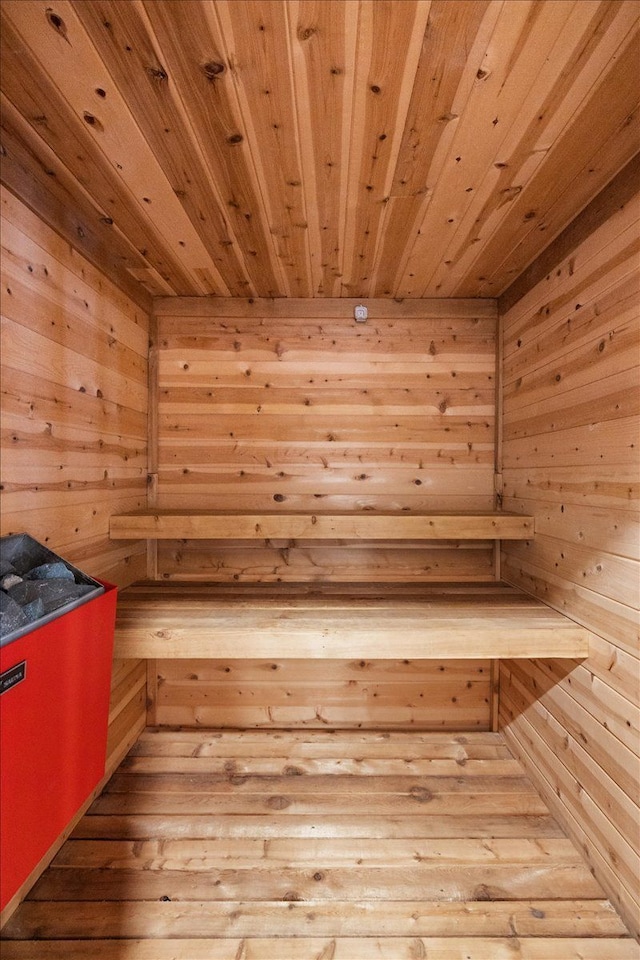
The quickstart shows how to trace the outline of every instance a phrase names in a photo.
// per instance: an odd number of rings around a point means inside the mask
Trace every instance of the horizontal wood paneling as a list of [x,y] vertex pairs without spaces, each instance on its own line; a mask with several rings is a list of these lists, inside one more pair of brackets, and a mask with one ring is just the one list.
[[[283,509],[304,512],[380,509],[402,510],[491,508],[493,499],[495,320],[490,303],[427,301],[406,306],[377,300],[366,324],[355,324],[349,304],[336,300],[230,301],[161,300],[158,304],[158,507],[254,511]],[[161,542],[158,552],[160,576],[171,578],[227,580],[492,580],[492,543],[482,541],[472,547],[453,541],[431,546],[387,542],[376,546],[342,542],[318,544],[287,540],[247,544],[205,544],[191,541]]]
[[640,17],[634,0],[575,2],[568,0],[389,0],[325,0],[142,2],[50,0],[5,0],[2,6],[3,180],[92,260],[129,287],[138,282],[142,294],[283,298],[498,296],[637,153],[640,115],[636,82]]
[[146,573],[145,549],[139,542],[123,545],[108,541],[110,514],[145,506],[147,481],[147,392],[148,314],[7,191],[2,193],[2,286],[2,534],[26,531],[90,574],[125,586]]
[[154,717],[157,724],[238,728],[259,727],[356,728],[360,729],[487,730],[489,725],[490,661],[447,661],[426,663],[419,661],[323,661],[321,665],[307,660],[251,661],[214,659],[210,660],[158,660],[158,688]]
[[434,545],[408,545],[403,541],[376,542],[370,545],[346,541],[323,544],[312,541],[270,541],[266,544],[242,542],[234,543],[195,541],[161,541],[157,550],[162,579],[197,580],[221,582],[298,582],[308,580],[315,581],[360,582],[370,580],[376,582],[490,581],[494,579],[493,545],[485,541],[445,543]]
[[113,664],[107,747],[106,773],[110,775],[134,743],[146,723],[146,665],[143,660],[131,659],[116,659]]
[[581,663],[556,661],[504,662],[501,673],[501,723],[508,740],[581,847],[591,865],[633,930],[640,930],[637,881],[640,845],[637,781],[640,762],[638,629],[640,600],[638,507],[639,347],[638,195],[578,244],[530,290],[520,289],[522,296],[504,316],[504,507],[535,516],[536,537],[525,543],[503,544],[502,574],[505,579],[536,594],[594,632],[591,658]]

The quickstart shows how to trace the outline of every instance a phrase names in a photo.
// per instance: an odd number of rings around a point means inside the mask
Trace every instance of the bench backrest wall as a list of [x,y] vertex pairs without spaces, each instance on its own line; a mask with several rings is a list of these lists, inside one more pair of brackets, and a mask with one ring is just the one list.
[[[369,320],[355,324],[351,300],[264,301],[157,299],[157,480],[153,488],[157,507],[170,508],[327,512],[368,509],[466,511],[494,508],[496,305],[494,301],[368,301]],[[301,660],[277,661],[158,661],[153,677],[151,718],[160,723],[321,727],[325,726],[487,730],[491,723],[492,668],[489,660],[428,662],[324,661],[321,671]],[[495,576],[494,541],[401,542],[187,541],[157,543],[157,576],[162,579],[233,581],[492,581]]]
[[[492,510],[494,503],[495,359],[496,306],[494,301],[369,301],[369,321],[356,324],[351,300],[278,301],[157,299],[158,424],[157,507],[257,511],[284,509],[308,513],[366,509],[446,511]],[[494,575],[493,543],[315,543],[286,540],[254,543],[166,542],[158,546],[158,575],[162,578],[274,581],[316,580],[373,581],[492,580]]]

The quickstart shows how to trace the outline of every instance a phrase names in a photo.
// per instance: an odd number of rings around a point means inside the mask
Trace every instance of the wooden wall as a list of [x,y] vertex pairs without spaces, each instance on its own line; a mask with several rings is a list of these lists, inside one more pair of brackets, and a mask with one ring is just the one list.
[[[496,307],[494,301],[368,301],[370,320],[356,325],[351,300],[278,301],[165,299],[157,302],[158,433],[157,504],[165,508],[331,511],[382,509],[401,511],[487,509],[493,508]],[[224,726],[333,726],[486,729],[490,726],[491,663],[326,662],[321,669],[302,661],[256,662],[159,661],[150,686],[153,722]],[[158,546],[158,578],[224,581],[316,581],[371,582],[489,581],[494,579],[493,543],[363,543],[175,541]]]
[[[145,545],[109,541],[108,528],[110,514],[146,506],[147,477],[148,315],[11,193],[2,191],[2,352],[1,535],[26,531],[90,575],[124,586],[146,574]],[[113,764],[137,734],[145,718],[144,663],[118,660],[114,665],[108,756]]]
[[535,514],[536,540],[504,545],[502,572],[505,579],[535,594],[592,630],[592,654],[586,662],[533,661],[503,662],[500,680],[500,718],[506,739],[525,764],[556,813],[580,845],[601,882],[632,928],[639,931],[638,890],[640,835],[638,808],[639,699],[638,618],[640,580],[638,507],[639,453],[639,286],[638,198],[614,205],[615,213],[564,257],[503,316],[504,424],[503,467],[505,509]]
[[148,317],[111,283],[8,192],[2,192],[2,534],[26,531],[91,575],[123,585],[144,574],[144,552],[140,546],[111,542],[107,536],[110,514],[146,506],[147,465],[147,381]]
[[[491,509],[493,505],[496,310],[494,301],[369,301],[370,320],[357,325],[350,300],[265,301],[172,299],[158,301],[158,469],[157,502],[160,507],[321,512],[376,509],[405,511]],[[269,581],[317,580],[358,581],[492,580],[494,575],[491,543],[430,545],[383,543],[373,548],[366,544],[284,542],[228,545],[183,542],[163,544],[159,552],[159,575],[166,578]]]
[[384,660],[316,661],[295,660],[261,661],[212,659],[208,660],[157,660],[158,683],[152,717],[153,722],[172,725],[239,728],[331,728],[446,730],[486,730],[490,728],[491,663],[485,660],[435,661]]

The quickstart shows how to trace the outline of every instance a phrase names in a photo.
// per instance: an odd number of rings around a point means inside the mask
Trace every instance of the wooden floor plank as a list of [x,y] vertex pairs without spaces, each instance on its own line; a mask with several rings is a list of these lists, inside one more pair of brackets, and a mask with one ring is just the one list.
[[[471,789],[466,776],[462,776],[459,767],[453,775],[431,776],[398,775],[394,776],[322,775],[304,775],[299,766],[291,765],[283,777],[230,771],[222,774],[190,773],[131,774],[123,768],[111,778],[105,789],[105,794],[160,794],[185,793],[217,796],[238,795],[273,795],[331,797],[346,795],[350,797],[366,796],[372,793],[378,796],[394,795],[414,797],[419,801],[428,802],[428,796],[466,794]],[[516,776],[477,776],[473,778],[472,792],[492,795],[519,794],[532,796],[536,792],[520,768]]]
[[[48,904],[29,901],[23,905],[8,931],[12,939],[65,940],[70,946],[75,938],[104,939],[118,933],[117,941],[171,937],[176,941],[192,938],[263,936],[268,932],[274,937],[335,936],[338,928],[342,937],[401,936],[405,935],[447,937],[455,933],[471,937],[602,937],[625,937],[624,926],[608,901],[562,900],[558,901],[532,900],[517,902],[454,902],[417,900],[376,903],[373,911],[370,901],[327,901],[322,900],[267,902],[227,901],[221,902],[146,902],[124,901],[56,903],[54,909]],[[3,960],[8,941],[2,942]]]
[[638,945],[629,939],[608,938],[547,938],[540,940],[531,938],[469,937],[413,937],[340,938],[306,938],[267,940],[263,939],[183,940],[178,945],[175,940],[131,941],[126,942],[111,940],[61,941],[37,945],[21,942],[8,944],[2,960],[88,960],[175,960],[330,960],[413,960],[430,957],[440,960],[637,960],[640,955]]
[[638,948],[573,844],[564,835],[498,735],[307,731],[199,731],[147,730],[2,932],[2,960],[271,960],[362,960],[428,957],[451,960],[640,960]]
[[[64,846],[55,859],[54,867],[159,870],[216,870],[245,868],[259,869],[289,866],[300,861],[301,845],[297,838],[259,839],[215,839],[92,840],[74,840]],[[521,864],[582,863],[581,855],[569,839],[429,839],[374,839],[314,838],[304,843],[304,861],[314,863],[323,862],[331,865],[380,867],[404,865],[414,867],[418,864]]]
[[[34,887],[30,896],[34,899],[55,901],[76,900],[150,900],[168,897],[172,900],[305,900],[309,899],[385,901],[391,899],[421,899],[486,900],[551,899],[559,892],[573,899],[599,898],[603,893],[584,863],[523,865],[519,864],[417,864],[409,870],[405,867],[333,867],[320,860],[305,867],[284,867],[230,866],[221,869],[195,870],[82,869],[66,870],[50,868]],[[55,923],[66,922],[66,918],[55,916]]]
[[264,758],[166,757],[131,756],[120,768],[124,773],[147,774],[174,773],[186,774],[205,773],[211,776],[234,778],[239,776],[272,777],[307,775],[319,776],[336,775],[391,777],[409,774],[416,777],[457,777],[462,766],[466,777],[519,777],[523,771],[515,758],[470,760],[407,758],[387,759],[351,758],[337,759],[318,759],[296,758],[294,763],[290,758],[280,757]]
[[221,817],[231,814],[261,814],[267,811],[277,814],[284,813],[316,817],[331,815],[354,815],[358,816],[383,815],[411,815],[418,809],[430,814],[447,814],[451,816],[472,813],[492,816],[500,814],[525,815],[538,815],[547,813],[547,806],[536,793],[496,792],[484,794],[470,792],[457,794],[440,791],[436,796],[417,783],[412,794],[343,794],[336,798],[328,794],[311,796],[271,793],[248,795],[236,794],[178,793],[155,794],[151,792],[127,793],[104,793],[95,803],[95,812],[103,814],[207,814]]
[[128,762],[133,763],[134,759],[172,757],[178,759],[249,759],[254,762],[271,760],[275,763],[285,759],[289,764],[292,759],[310,761],[358,762],[368,759],[378,762],[404,763],[413,761],[450,760],[461,763],[471,760],[486,760],[513,759],[504,744],[484,743],[466,744],[452,741],[450,733],[444,742],[424,742],[398,747],[398,743],[378,740],[369,742],[364,740],[346,744],[337,744],[333,741],[293,742],[288,750],[284,752],[280,741],[253,741],[189,740],[184,737],[185,731],[174,741],[160,740],[156,737],[149,740],[139,740],[130,753]]
[[162,839],[255,838],[263,840],[273,838],[369,838],[374,835],[379,840],[409,838],[473,838],[524,837],[532,839],[564,836],[557,822],[549,815],[487,815],[461,814],[453,816],[431,814],[426,818],[423,813],[401,816],[379,816],[327,815],[319,819],[282,814],[276,818],[270,815],[228,815],[223,818],[197,815],[99,815],[94,809],[74,828],[73,838],[96,839]]
[[267,751],[263,755],[269,756],[269,750],[286,748],[287,755],[293,755],[298,749],[314,751],[330,746],[331,756],[351,755],[356,744],[362,750],[367,744],[373,749],[380,749],[379,757],[385,756],[385,745],[401,745],[403,749],[428,750],[431,745],[475,750],[482,745],[495,746],[510,755],[500,734],[488,731],[475,733],[455,733],[435,731],[326,730],[308,731],[303,729],[281,730],[264,730],[254,729],[232,730],[227,729],[219,731],[187,728],[173,729],[169,731],[165,728],[149,727],[142,732],[134,749],[134,753],[144,744],[154,744],[158,750],[170,749],[176,744],[190,743],[203,750],[212,745],[218,744],[223,756],[225,748],[245,744],[260,745],[262,750]]

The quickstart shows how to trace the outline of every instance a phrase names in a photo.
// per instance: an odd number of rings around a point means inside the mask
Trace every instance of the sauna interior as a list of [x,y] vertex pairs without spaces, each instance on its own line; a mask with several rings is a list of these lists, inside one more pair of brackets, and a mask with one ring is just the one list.
[[639,957],[638,681],[639,533],[639,20],[636,0],[2,0],[2,536],[25,531],[88,574],[119,587],[105,777],[7,905],[0,951],[5,960],[180,960],[410,957],[543,960]]

